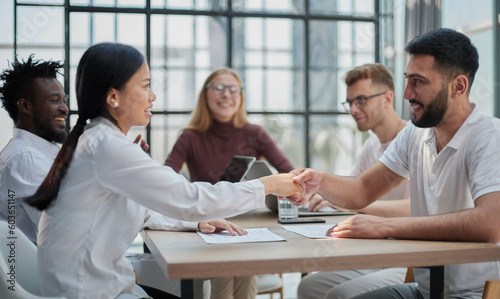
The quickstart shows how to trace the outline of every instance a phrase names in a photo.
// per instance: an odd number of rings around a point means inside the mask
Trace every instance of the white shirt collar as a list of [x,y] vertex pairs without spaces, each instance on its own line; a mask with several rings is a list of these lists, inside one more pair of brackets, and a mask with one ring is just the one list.
[[37,135],[23,129],[15,128],[14,131],[14,137],[22,140],[32,147],[37,149],[44,154],[48,156],[53,156],[55,151],[56,155],[59,150],[59,146],[54,142],[50,142],[45,139],[40,137]]
[[[463,139],[466,135],[459,133],[472,127],[478,122],[482,115],[479,110],[477,103],[470,103],[473,109],[471,113],[457,131],[453,137],[450,141],[445,147],[456,149],[461,145],[463,145]],[[426,134],[425,139],[425,143],[431,148],[435,149],[436,145],[435,136],[435,128],[429,128]]]

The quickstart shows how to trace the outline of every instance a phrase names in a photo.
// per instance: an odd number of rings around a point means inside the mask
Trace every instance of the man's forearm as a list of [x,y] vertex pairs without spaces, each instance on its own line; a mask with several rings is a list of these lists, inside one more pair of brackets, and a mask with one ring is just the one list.
[[500,242],[500,229],[496,212],[483,208],[476,207],[474,208],[452,213],[431,216],[419,217],[392,218],[387,219],[388,231],[388,237],[404,239],[435,240],[464,241],[484,242],[495,243]]
[[383,217],[407,217],[411,216],[411,206],[410,199],[397,199],[393,200],[378,200],[369,205],[364,208],[356,211],[362,213]]

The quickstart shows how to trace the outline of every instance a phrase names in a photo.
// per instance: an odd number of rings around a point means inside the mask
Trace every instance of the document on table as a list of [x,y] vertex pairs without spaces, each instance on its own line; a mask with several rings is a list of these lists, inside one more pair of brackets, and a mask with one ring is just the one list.
[[290,231],[304,236],[310,238],[314,239],[323,238],[330,238],[330,237],[326,235],[327,230],[331,228],[336,225],[335,223],[332,223],[328,224],[321,224],[299,225],[283,225],[282,227],[285,229]]
[[244,229],[247,231],[247,235],[239,236],[240,235],[232,236],[226,231],[218,233],[206,234],[199,232],[198,233],[205,241],[206,243],[211,244],[236,243],[261,242],[266,242],[285,241],[285,239],[273,233],[266,228],[256,228],[252,229]]

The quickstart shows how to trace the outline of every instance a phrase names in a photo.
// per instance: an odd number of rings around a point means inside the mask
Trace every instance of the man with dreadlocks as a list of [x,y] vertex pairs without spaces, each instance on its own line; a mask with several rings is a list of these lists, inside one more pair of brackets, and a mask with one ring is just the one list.
[[0,220],[7,221],[15,221],[16,226],[36,245],[38,223],[41,215],[39,211],[25,203],[22,199],[34,194],[47,174],[59,150],[57,143],[62,143],[66,135],[65,127],[68,110],[65,93],[62,85],[57,79],[57,75],[62,67],[60,61],[48,61],[34,60],[32,53],[26,62],[20,62],[16,57],[10,68],[5,70],[0,74],[0,80],[3,84],[0,88],[0,98],[4,107],[14,122],[14,136],[3,149],[0,153]]

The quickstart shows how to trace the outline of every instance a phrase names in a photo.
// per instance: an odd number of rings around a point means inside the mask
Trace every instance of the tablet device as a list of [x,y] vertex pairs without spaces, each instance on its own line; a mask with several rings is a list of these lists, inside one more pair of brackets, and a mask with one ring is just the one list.
[[307,207],[299,207],[299,217],[310,217],[327,216],[348,215],[353,215],[357,213],[355,212],[346,212],[335,209],[331,207],[324,207],[318,211],[308,211]]
[[252,165],[256,159],[255,157],[235,155],[229,162],[219,180],[220,181],[239,182],[245,177]]
[[278,218],[278,223],[283,224],[296,224],[315,223],[325,223],[325,221],[324,219],[316,218],[306,218],[288,219],[284,219]]
[[273,173],[269,165],[266,161],[262,160],[258,160],[253,163],[248,172],[246,175],[246,180],[251,180],[266,176],[272,175]]
[[[253,163],[245,178],[248,180],[257,179],[261,177],[268,176],[274,174],[271,168],[267,162],[263,160],[258,160]],[[275,212],[279,211],[278,210],[277,201],[277,197],[272,194],[268,194],[265,199],[265,203],[266,207]]]

